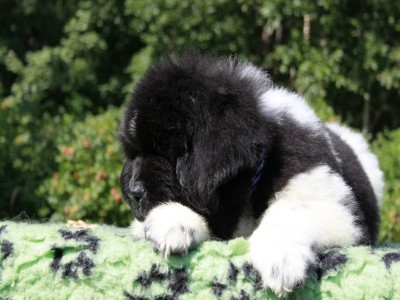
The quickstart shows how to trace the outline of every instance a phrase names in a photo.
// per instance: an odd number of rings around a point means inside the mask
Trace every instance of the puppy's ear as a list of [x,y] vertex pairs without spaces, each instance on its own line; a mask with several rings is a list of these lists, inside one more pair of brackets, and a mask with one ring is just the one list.
[[[214,115],[207,115],[207,119],[199,122],[203,126],[199,126],[193,137],[191,151],[177,160],[177,176],[180,183],[188,192],[188,198],[192,205],[200,211],[207,214],[213,213],[217,209],[219,204],[218,189],[220,187],[235,177],[240,171],[249,170],[255,168],[259,162],[267,144],[266,139],[267,135],[259,121],[255,120],[253,115],[244,116],[228,109],[225,107],[222,114]],[[240,115],[240,118],[234,117]]]

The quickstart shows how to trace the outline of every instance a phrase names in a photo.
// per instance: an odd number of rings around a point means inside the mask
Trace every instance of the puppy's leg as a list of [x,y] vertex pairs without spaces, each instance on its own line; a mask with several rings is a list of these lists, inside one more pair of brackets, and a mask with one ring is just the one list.
[[210,237],[209,229],[204,218],[189,208],[178,203],[174,202],[169,202],[160,205],[152,209],[149,213],[144,222],[144,234],[146,239],[150,241],[154,249],[160,252],[167,257],[171,253],[177,253],[186,254],[188,250],[196,246]]
[[308,172],[298,175],[291,180],[283,190],[276,195],[275,199],[262,218],[258,227],[249,239],[251,260],[254,266],[261,274],[264,286],[270,289],[280,296],[292,291],[296,286],[304,282],[309,267],[316,262],[316,251],[332,246],[346,246],[355,244],[363,232],[355,223],[355,218],[350,211],[351,204],[354,200],[352,192],[341,177],[326,166],[319,166]]

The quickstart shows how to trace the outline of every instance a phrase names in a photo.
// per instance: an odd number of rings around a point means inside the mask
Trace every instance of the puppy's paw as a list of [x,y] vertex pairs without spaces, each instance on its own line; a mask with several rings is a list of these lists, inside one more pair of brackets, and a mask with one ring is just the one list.
[[316,256],[312,249],[309,245],[293,244],[273,241],[266,239],[262,240],[258,237],[253,236],[250,240],[250,258],[252,263],[256,270],[260,273],[264,288],[270,289],[279,297],[283,297],[297,287],[304,283],[310,266],[314,264],[316,260]]
[[210,235],[208,227],[204,218],[189,208],[174,202],[170,202],[158,206],[152,209],[144,222],[144,232],[145,238],[151,242],[153,249],[160,252],[166,257],[167,257],[172,253],[186,254],[189,250],[205,240],[209,239]]
[[135,239],[141,239],[145,237],[144,227],[144,223],[139,221],[136,218],[131,224],[131,230],[132,234]]

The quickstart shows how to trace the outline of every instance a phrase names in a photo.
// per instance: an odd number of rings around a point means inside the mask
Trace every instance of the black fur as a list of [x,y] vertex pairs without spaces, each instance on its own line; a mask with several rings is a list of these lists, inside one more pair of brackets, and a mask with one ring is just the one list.
[[357,158],[351,148],[332,132],[330,130],[330,135],[335,146],[335,149],[341,157],[342,162],[339,170],[338,170],[346,182],[352,189],[357,201],[355,203],[351,203],[353,212],[357,217],[357,221],[361,227],[365,227],[362,243],[367,244],[375,242],[378,237],[379,221],[379,211],[373,190],[366,175],[364,170],[358,162]]
[[[165,201],[173,200],[189,207],[205,217],[214,236],[223,239],[231,237],[246,203],[251,203],[253,217],[258,218],[265,211],[274,194],[281,190],[293,176],[311,169],[321,164],[325,164],[342,176],[353,189],[357,202],[350,204],[359,224],[366,232],[364,243],[372,243],[376,238],[379,219],[373,192],[368,180],[352,150],[332,132],[327,131],[335,147],[342,157],[344,163],[338,163],[324,134],[317,136],[290,117],[286,117],[283,122],[278,122],[275,114],[260,110],[259,96],[273,86],[267,76],[242,76],[243,65],[235,60],[216,58],[193,53],[176,58],[163,60],[151,68],[137,85],[129,102],[120,126],[120,140],[127,158],[121,176],[121,186],[124,198],[130,205],[138,220],[143,221],[150,209]],[[251,190],[251,181],[262,159],[266,163],[256,188]],[[140,195],[140,208],[135,204],[138,199],[133,200],[131,191],[139,186],[143,187],[144,195]],[[131,126],[132,119],[135,126]]]

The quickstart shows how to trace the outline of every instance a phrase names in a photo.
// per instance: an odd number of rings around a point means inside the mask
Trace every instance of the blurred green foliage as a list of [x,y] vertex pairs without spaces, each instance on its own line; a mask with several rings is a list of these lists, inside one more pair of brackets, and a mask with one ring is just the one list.
[[373,151],[377,154],[381,167],[385,173],[385,179],[386,183],[384,197],[382,213],[381,234],[381,240],[386,241],[400,241],[400,129],[392,131],[386,131],[378,135],[372,146]]
[[85,219],[86,221],[128,225],[131,210],[123,202],[119,186],[119,170],[123,163],[116,137],[116,125],[122,113],[119,109],[111,108],[107,112],[95,116],[88,114],[83,121],[77,121],[73,115],[64,115],[55,139],[56,151],[54,158],[58,166],[50,178],[46,179],[38,191],[41,198],[48,200],[49,207],[42,207],[38,214],[47,215],[53,211],[52,220],[61,221],[67,219]]
[[198,1],[176,0],[82,0],[76,1],[2,0],[0,7],[0,217],[12,217],[24,210],[29,217],[54,219],[83,218],[92,221],[112,222],[123,225],[128,221],[127,207],[119,202],[118,176],[121,168],[122,155],[117,151],[116,130],[121,110],[112,107],[120,107],[129,96],[135,83],[156,57],[190,48],[195,48],[217,55],[234,55],[251,61],[267,70],[276,83],[300,91],[324,120],[344,122],[363,131],[375,139],[374,150],[379,156],[387,177],[382,234],[382,238],[400,241],[400,226],[397,222],[400,172],[398,166],[400,137],[397,129],[400,125],[400,5],[391,0],[320,0],[316,1],[254,0],[208,0]]

